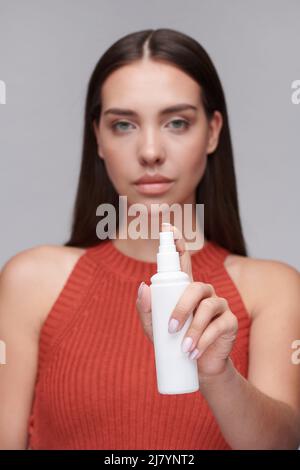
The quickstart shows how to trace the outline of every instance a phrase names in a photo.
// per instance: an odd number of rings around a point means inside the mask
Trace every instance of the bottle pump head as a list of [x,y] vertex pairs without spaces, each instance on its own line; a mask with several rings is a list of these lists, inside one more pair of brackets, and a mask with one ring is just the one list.
[[160,272],[181,271],[179,256],[179,253],[177,252],[175,243],[174,239],[174,235],[173,231],[165,231],[159,233],[160,240],[159,251],[157,254],[157,271]]

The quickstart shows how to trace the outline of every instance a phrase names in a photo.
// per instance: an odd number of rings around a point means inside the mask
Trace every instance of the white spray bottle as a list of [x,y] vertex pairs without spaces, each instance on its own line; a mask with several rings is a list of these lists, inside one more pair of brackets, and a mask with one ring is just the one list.
[[197,364],[196,359],[192,360],[188,358],[187,354],[182,351],[181,346],[184,336],[192,321],[193,317],[192,311],[185,323],[178,332],[173,333],[169,333],[168,328],[169,319],[179,299],[186,288],[191,282],[190,278],[187,273],[181,271],[179,256],[175,245],[173,231],[159,232],[160,240],[159,252],[157,254],[157,273],[151,277],[151,282],[150,289],[151,295],[153,336],[155,357],[157,384],[159,393],[164,394],[177,394],[190,393],[199,390],[199,382]]

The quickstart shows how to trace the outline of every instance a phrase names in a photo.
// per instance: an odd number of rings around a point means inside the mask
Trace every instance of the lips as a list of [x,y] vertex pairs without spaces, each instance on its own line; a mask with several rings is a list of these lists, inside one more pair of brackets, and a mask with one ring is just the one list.
[[158,195],[164,193],[169,190],[172,185],[174,181],[168,178],[161,175],[156,175],[152,176],[146,175],[137,180],[135,183],[135,186],[138,192],[145,195],[149,194],[154,195]]
[[145,175],[135,181],[135,184],[142,184],[161,183],[165,183],[173,181],[171,179],[161,175],[155,175],[151,176],[149,175]]

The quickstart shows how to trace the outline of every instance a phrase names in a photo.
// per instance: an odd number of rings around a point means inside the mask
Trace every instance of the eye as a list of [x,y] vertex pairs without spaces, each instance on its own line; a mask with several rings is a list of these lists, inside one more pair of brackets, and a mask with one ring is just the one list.
[[[126,125],[124,126],[129,125],[131,124],[125,121],[120,121],[115,123],[112,126],[113,129],[115,130],[119,130],[121,129],[117,127],[119,126],[117,125],[124,124]],[[125,126],[125,130],[127,129]]]
[[[128,129],[127,125],[128,126],[132,125],[128,122],[126,121],[119,121],[111,125],[112,126],[113,130],[126,130]],[[178,123],[182,125],[178,127],[178,126],[175,125],[175,129],[181,130],[182,129],[187,129],[190,125],[191,124],[187,121],[182,119],[176,119],[172,121],[171,120],[170,124]],[[120,126],[122,127],[117,127]]]
[[171,120],[170,124],[176,123],[180,123],[184,125],[179,127],[175,126],[175,129],[187,129],[190,125],[191,124],[187,121],[182,119],[176,119],[172,121]]

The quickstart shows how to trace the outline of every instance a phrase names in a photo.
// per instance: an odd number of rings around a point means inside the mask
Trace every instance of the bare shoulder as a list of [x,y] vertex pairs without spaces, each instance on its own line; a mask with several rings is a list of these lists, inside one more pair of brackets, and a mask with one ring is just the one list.
[[40,328],[46,316],[79,258],[81,257],[86,250],[81,248],[68,247],[57,245],[41,245],[20,251],[10,258],[3,266],[0,275],[0,284],[2,288],[2,292],[10,292],[22,298],[22,302],[27,302],[31,307],[32,317],[30,319],[37,335],[39,332]]
[[282,294],[294,296],[300,294],[300,273],[296,268],[283,261],[262,259],[230,254],[225,260],[224,265],[233,281],[234,281],[242,297],[249,314],[253,320],[257,317],[273,299],[276,299],[276,295]]

